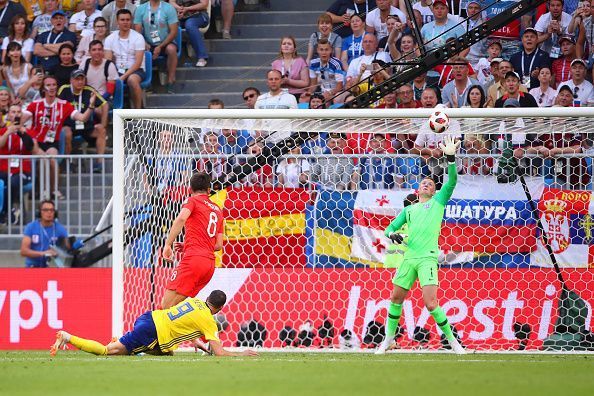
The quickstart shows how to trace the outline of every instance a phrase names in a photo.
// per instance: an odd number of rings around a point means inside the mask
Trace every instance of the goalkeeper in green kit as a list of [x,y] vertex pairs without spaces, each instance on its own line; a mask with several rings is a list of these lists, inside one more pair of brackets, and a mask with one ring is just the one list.
[[453,351],[458,354],[464,354],[465,350],[456,339],[443,309],[439,306],[437,297],[438,285],[438,258],[439,250],[438,243],[445,207],[454,190],[457,180],[457,171],[455,163],[455,155],[460,143],[455,141],[452,136],[446,135],[440,147],[447,159],[448,165],[448,181],[436,194],[436,183],[430,178],[426,178],[421,181],[418,190],[419,200],[416,204],[405,207],[399,215],[388,227],[385,231],[385,235],[395,243],[403,243],[403,236],[397,232],[405,223],[408,227],[408,249],[393,281],[394,287],[388,311],[386,326],[386,337],[375,354],[384,354],[393,341],[402,313],[402,303],[418,277],[422,290],[423,300],[429,312],[445,335]]

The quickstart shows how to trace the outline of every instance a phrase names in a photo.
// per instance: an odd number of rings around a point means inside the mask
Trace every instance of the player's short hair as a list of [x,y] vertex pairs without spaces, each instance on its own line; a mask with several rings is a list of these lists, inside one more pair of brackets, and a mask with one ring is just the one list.
[[208,297],[206,301],[216,309],[220,309],[221,308],[225,305],[226,301],[226,295],[223,291],[219,290],[213,290]]
[[208,173],[204,172],[198,172],[193,174],[190,180],[190,186],[193,192],[198,192],[202,191],[206,192],[211,186],[211,177]]

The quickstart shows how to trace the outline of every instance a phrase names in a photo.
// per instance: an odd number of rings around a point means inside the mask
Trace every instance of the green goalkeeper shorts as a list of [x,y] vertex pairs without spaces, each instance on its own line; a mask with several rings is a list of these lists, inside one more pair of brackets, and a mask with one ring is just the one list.
[[438,267],[437,258],[432,258],[428,257],[426,258],[412,259],[404,260],[397,271],[396,275],[393,279],[393,284],[401,287],[406,290],[410,290],[418,277],[421,287],[428,285],[438,285]]

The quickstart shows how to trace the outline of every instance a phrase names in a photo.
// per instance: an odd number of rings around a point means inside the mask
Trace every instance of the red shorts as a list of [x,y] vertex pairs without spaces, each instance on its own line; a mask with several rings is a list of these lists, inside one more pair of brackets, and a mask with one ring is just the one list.
[[173,271],[166,288],[170,290],[174,290],[178,293],[187,297],[194,297],[206,286],[213,276],[215,267],[215,261],[202,257],[195,256],[193,257],[184,257],[177,267]]

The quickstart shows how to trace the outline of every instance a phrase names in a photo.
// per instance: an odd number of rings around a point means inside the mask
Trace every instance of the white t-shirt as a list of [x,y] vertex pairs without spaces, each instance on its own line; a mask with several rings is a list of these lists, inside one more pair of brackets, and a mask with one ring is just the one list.
[[281,161],[277,166],[276,171],[277,175],[283,175],[285,180],[284,187],[295,188],[300,187],[299,177],[302,173],[306,173],[310,172],[310,165],[308,161],[304,159],[297,159],[297,161],[289,164],[286,160]]
[[529,92],[536,100],[539,107],[553,107],[554,103],[557,96],[557,91],[550,87],[549,86],[543,94],[542,90],[542,86],[540,87],[532,88]]
[[103,15],[100,10],[96,10],[89,16],[87,16],[84,10],[77,13],[73,14],[70,19],[69,24],[76,24],[76,31],[81,31],[81,36],[92,35],[94,32],[93,25],[96,18]]
[[[374,28],[377,39],[380,40],[388,35],[387,24],[381,22],[380,12],[381,11],[377,8],[368,13],[366,17],[366,25]],[[406,15],[400,10],[394,6],[390,6],[390,10],[389,15],[397,15],[402,23],[406,23],[407,19]]]
[[[373,60],[381,60],[387,63],[391,62],[391,58],[388,52],[381,51],[383,52],[377,52],[372,55],[363,55],[352,60],[348,67],[347,74],[347,78],[354,78],[358,76],[360,71],[361,65],[365,64],[368,65],[372,64]],[[363,79],[368,77],[372,73],[367,69],[363,74],[361,78]]]
[[419,132],[415,141],[415,145],[419,146],[423,148],[428,148],[432,149],[439,148],[439,143],[443,143],[444,136],[447,134],[455,138],[461,138],[461,126],[458,120],[450,119],[449,127],[446,133],[436,133],[431,130],[429,126],[429,121],[425,121],[421,126]]
[[590,100],[594,100],[594,86],[590,82],[586,80],[579,84],[576,90],[576,84],[571,79],[567,81],[563,82],[558,85],[557,94],[559,93],[559,89],[566,84],[570,88],[571,88],[575,95],[577,95],[577,98],[574,97],[574,100],[580,100],[580,106],[586,106],[589,99]]
[[277,95],[273,96],[268,92],[263,94],[259,96],[255,104],[255,109],[297,109],[298,105],[295,96],[285,91],[281,91],[281,93]]
[[[537,32],[543,33],[547,32],[548,27],[551,22],[551,16],[550,12],[544,14],[539,18],[534,27]],[[540,48],[544,51],[550,53],[553,46],[558,47],[559,34],[552,34],[548,39],[541,43]],[[564,12],[562,12],[560,24],[561,26],[562,34],[566,34],[569,25],[571,21],[571,15]],[[558,53],[556,57],[559,57]]]
[[[134,30],[130,30],[128,38],[122,39],[119,34],[119,31],[115,31],[107,37],[104,43],[104,49],[106,50],[112,51],[114,55],[114,62],[120,73],[122,69],[128,69],[132,67],[135,61],[136,51],[145,51],[145,41],[143,36]],[[141,66],[142,70],[145,68],[144,63],[144,54]]]
[[417,11],[421,14],[422,22],[423,25],[431,22],[435,19],[434,15],[429,6],[422,6],[420,0],[413,5],[413,10]]
[[22,45],[22,51],[23,55],[29,52],[33,52],[34,44],[34,40],[29,38],[28,38],[24,40],[10,40],[9,37],[5,37],[2,42],[1,48],[2,50],[6,50],[9,43],[13,41],[15,41]]

